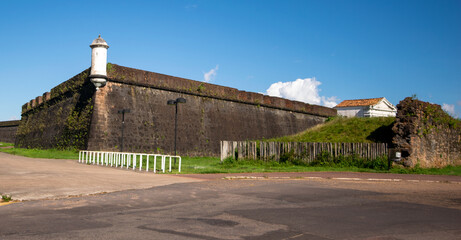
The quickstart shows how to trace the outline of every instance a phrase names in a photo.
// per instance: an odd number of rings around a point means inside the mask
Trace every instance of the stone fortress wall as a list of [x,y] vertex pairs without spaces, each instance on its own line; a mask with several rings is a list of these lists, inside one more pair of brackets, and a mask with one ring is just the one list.
[[67,148],[86,149],[89,129],[93,106],[93,97],[95,90],[94,85],[88,80],[89,68],[81,73],[55,87],[49,92],[44,93],[43,96],[38,96],[22,106],[22,114],[21,121],[16,136],[15,146],[29,148]]
[[397,114],[396,121],[393,127],[394,136],[393,143],[397,150],[402,152],[402,164],[409,167],[414,167],[419,166],[425,168],[434,167],[438,168],[450,165],[461,165],[461,121],[450,116],[443,110],[440,105],[430,103],[407,97],[397,105]]
[[[326,118],[337,115],[334,109],[253,93],[241,91],[235,89],[111,64],[107,64],[108,74],[107,85],[96,91],[89,78],[90,69],[85,70],[40,96],[23,105],[21,121],[0,122],[0,141],[12,142],[16,131],[15,144],[20,147],[59,148],[68,148],[111,151],[121,151],[121,115],[117,112],[122,109],[131,109],[125,116],[124,151],[139,152],[173,153],[174,145],[174,125],[175,107],[165,104],[168,100],[182,97],[188,101],[178,106],[178,138],[177,145],[178,155],[219,155],[219,140],[250,140],[276,137],[296,133],[323,122]],[[394,134],[393,144],[402,154],[404,166],[438,167],[461,164],[461,128],[460,123],[446,114],[439,106],[406,97],[398,106],[396,122],[393,128]]]
[[185,98],[187,102],[178,106],[178,131],[177,146],[178,154],[195,155],[219,155],[219,140],[250,140],[276,137],[296,133],[323,122],[329,117],[337,115],[335,109],[254,93],[242,91],[232,88],[155,73],[107,63],[107,84],[96,91],[89,79],[89,69],[86,70],[54,88],[50,92],[32,100],[23,106],[21,123],[18,129],[16,145],[24,147],[61,148],[72,148],[107,151],[120,151],[122,115],[117,112],[122,109],[131,109],[130,113],[125,114],[124,151],[173,153],[174,145],[174,123],[175,111],[174,106],[167,105],[168,99]]
[[[338,115],[335,109],[243,91],[232,88],[140,70],[107,63],[107,54],[108,44],[100,36],[89,45],[92,49],[92,67],[80,73],[22,106],[22,118],[18,126],[7,122],[0,122],[0,141],[11,141],[12,133],[16,130],[15,145],[19,147],[60,148],[84,149],[106,151],[121,151],[123,141],[123,151],[173,154],[175,142],[175,106],[167,105],[167,101],[183,98],[188,102],[178,104],[177,149],[179,155],[219,155],[220,140],[231,140],[235,141],[264,139],[294,134],[324,122],[329,117]],[[403,162],[406,166],[438,167],[450,164],[461,165],[461,122],[450,117],[439,106],[408,98],[399,103],[394,132],[393,145],[402,152]],[[124,136],[122,139],[122,116],[119,112],[124,109],[130,109],[129,113],[125,113]]]
[[16,135],[16,131],[17,131],[20,120],[13,120],[11,121],[4,121],[0,122],[0,142],[13,143],[14,143]]

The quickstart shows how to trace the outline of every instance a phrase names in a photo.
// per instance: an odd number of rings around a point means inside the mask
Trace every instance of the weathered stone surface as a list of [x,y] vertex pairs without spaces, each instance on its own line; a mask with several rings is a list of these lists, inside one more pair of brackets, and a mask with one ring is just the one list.
[[54,147],[121,151],[121,115],[118,110],[131,108],[131,112],[125,115],[124,151],[170,153],[174,153],[174,124],[175,108],[166,104],[167,100],[182,97],[187,99],[187,103],[178,105],[178,130],[177,149],[179,154],[196,155],[219,155],[219,140],[250,140],[275,137],[296,133],[323,122],[327,117],[336,115],[335,109],[273,97],[176,77],[124,67],[108,63],[108,84],[96,92],[88,79],[89,69],[60,84],[42,96],[40,105],[36,98],[22,107],[22,117],[15,144],[22,147],[35,147],[50,148]]
[[167,100],[182,97],[186,99],[187,103],[178,105],[178,133],[177,148],[178,154],[197,155],[219,155],[219,140],[244,140],[268,138],[297,133],[325,121],[324,117],[317,116],[248,104],[169,91],[111,82],[109,81],[106,86],[97,92],[88,146],[90,150],[103,150],[120,151],[122,115],[117,113],[119,109],[130,109],[131,113],[125,114],[124,151],[170,153],[174,153],[174,127],[175,107],[166,104]]
[[199,96],[219,99],[275,108],[291,111],[301,112],[324,117],[336,116],[336,109],[326,107],[317,105],[313,105],[301,102],[263,95],[262,94],[240,91],[237,89],[191,80],[162,74],[135,69],[121,66],[114,64],[108,64],[108,73],[109,81],[148,87],[186,94],[198,95]]
[[42,96],[37,96],[35,99],[37,105],[39,105],[43,103]]
[[50,92],[45,92],[42,97],[43,97],[43,101],[49,101],[51,97],[51,96]]
[[414,167],[418,165],[422,167],[442,167],[448,165],[461,165],[461,122],[451,117],[441,109],[440,105],[432,104],[407,97],[397,105],[397,113],[396,122],[393,128],[394,134],[393,143],[397,149],[402,152],[403,163],[405,166]]
[[70,148],[85,149],[88,137],[89,126],[91,118],[93,106],[92,98],[94,93],[94,87],[87,78],[89,70],[85,71],[64,82],[53,89],[51,94],[45,93],[45,99],[49,99],[38,106],[34,98],[30,107],[26,106],[23,110],[21,121],[19,125],[15,142],[15,146],[30,148]]
[[20,121],[18,120],[14,120],[12,121],[4,121],[0,122],[0,142],[3,142],[14,143],[17,129]]

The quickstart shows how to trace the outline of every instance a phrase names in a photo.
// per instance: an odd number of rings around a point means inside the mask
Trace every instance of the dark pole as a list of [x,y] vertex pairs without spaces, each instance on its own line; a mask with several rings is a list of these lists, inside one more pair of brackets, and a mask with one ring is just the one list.
[[[186,103],[186,99],[182,98],[178,98],[175,100],[168,100],[167,103],[169,105],[175,105],[175,127],[174,132],[175,130],[174,139],[174,151],[175,157],[177,154],[177,130],[178,112],[178,104],[181,103]],[[174,166],[176,163],[176,157],[174,160]]]

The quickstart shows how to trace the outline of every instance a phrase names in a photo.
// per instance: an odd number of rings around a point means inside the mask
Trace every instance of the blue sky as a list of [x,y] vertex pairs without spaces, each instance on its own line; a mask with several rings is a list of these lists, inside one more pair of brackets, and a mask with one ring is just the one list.
[[89,67],[91,63],[91,51],[89,44],[100,34],[109,43],[108,61],[120,65],[237,88],[241,90],[266,93],[271,86],[269,93],[317,104],[330,106],[348,99],[385,97],[395,105],[404,98],[415,94],[419,99],[441,105],[454,116],[461,117],[461,0],[430,1],[384,0],[349,1],[326,0],[242,1],[206,0],[168,1],[5,1],[0,1],[0,120],[20,119],[20,110],[22,105]]

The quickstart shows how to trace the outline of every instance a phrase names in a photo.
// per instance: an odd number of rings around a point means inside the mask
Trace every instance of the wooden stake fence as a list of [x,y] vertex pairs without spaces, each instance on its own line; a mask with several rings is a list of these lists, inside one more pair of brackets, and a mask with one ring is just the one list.
[[319,143],[297,142],[266,142],[246,141],[221,141],[221,161],[228,157],[232,157],[235,159],[258,159],[267,161],[272,160],[279,161],[281,156],[292,151],[297,156],[301,157],[303,161],[311,162],[321,153],[326,152],[334,157],[356,155],[361,158],[364,158],[369,160],[388,155],[388,147],[386,143]]

